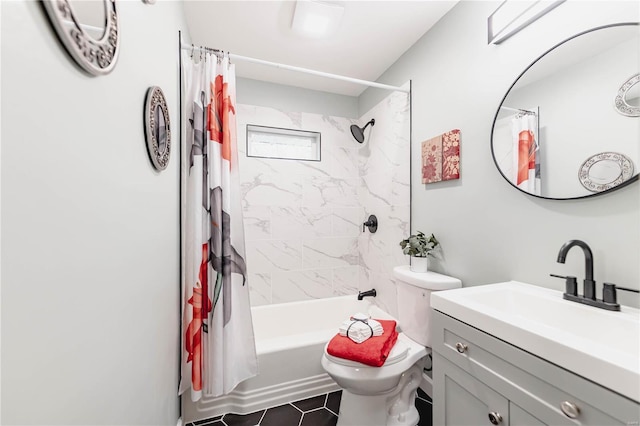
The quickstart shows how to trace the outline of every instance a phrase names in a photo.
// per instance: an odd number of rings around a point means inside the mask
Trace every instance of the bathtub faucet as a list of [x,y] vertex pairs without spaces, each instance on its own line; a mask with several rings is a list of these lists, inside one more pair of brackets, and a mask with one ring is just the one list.
[[376,297],[376,290],[374,289],[372,289],[367,291],[361,292],[359,292],[357,297],[359,301],[360,300],[363,300],[363,298],[369,296]]

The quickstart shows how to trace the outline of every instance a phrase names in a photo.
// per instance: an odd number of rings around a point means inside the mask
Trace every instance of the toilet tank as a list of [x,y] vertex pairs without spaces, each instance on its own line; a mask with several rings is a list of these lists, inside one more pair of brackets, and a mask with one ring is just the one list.
[[425,272],[414,272],[410,270],[409,265],[394,267],[394,275],[397,285],[398,317],[400,328],[411,339],[427,347],[431,347],[431,310],[430,299],[431,292],[459,288],[463,285],[459,279],[429,271]]

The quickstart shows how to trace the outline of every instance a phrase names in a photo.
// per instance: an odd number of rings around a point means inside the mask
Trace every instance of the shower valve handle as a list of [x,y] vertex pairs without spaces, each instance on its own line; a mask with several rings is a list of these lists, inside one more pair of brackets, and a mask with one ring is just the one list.
[[378,221],[376,216],[374,215],[370,215],[367,221],[363,223],[363,227],[362,232],[365,232],[365,227],[367,227],[371,233],[375,233],[377,231],[378,225]]

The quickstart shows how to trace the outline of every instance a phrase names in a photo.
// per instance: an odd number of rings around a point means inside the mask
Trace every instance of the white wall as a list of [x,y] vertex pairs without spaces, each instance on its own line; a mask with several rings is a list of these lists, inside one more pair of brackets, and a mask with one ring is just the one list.
[[[90,77],[82,73],[68,57],[49,25],[38,1],[2,2],[2,260],[2,424],[132,424],[175,425],[178,417],[179,313],[179,170],[178,156],[179,96],[178,30],[186,28],[181,3],[160,1],[150,6],[139,1],[117,2],[122,45],[116,69],[108,76]],[[167,97],[173,129],[173,154],[167,169],[159,174],[151,166],[144,141],[143,112],[145,93],[150,85],[160,85]]]
[[237,78],[237,103],[279,109],[285,111],[301,111],[318,114],[356,119],[358,115],[358,97],[339,95],[334,93],[324,92],[245,78]]
[[[564,266],[555,262],[559,248],[568,239],[584,239],[594,250],[596,278],[599,292],[603,281],[636,288],[640,285],[640,271],[637,264],[640,245],[640,189],[637,183],[613,193],[583,200],[559,201],[537,199],[513,189],[500,175],[491,159],[490,138],[492,121],[501,99],[514,80],[529,63],[556,43],[584,30],[609,23],[639,21],[640,9],[637,2],[592,2],[568,1],[499,46],[487,44],[486,19],[501,2],[462,1],[396,62],[378,81],[389,84],[399,84],[412,78],[412,229],[435,233],[443,245],[444,261],[434,267],[443,272],[461,278],[465,286],[515,279],[561,290],[564,282],[549,277],[549,273],[570,274],[584,277],[584,258],[576,248],[571,251]],[[461,129],[461,180],[426,185],[421,184],[419,142],[454,128]],[[369,89],[360,98],[360,112],[378,102],[382,95]],[[638,306],[638,297],[620,293],[620,301]]]

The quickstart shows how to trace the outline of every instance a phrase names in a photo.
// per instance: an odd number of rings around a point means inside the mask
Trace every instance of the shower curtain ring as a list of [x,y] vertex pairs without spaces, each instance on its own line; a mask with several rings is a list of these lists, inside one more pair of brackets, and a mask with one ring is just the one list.
[[194,49],[194,44],[192,44],[191,58],[193,59]]

